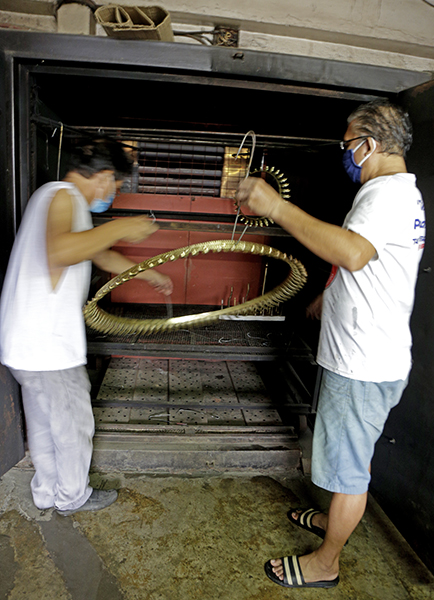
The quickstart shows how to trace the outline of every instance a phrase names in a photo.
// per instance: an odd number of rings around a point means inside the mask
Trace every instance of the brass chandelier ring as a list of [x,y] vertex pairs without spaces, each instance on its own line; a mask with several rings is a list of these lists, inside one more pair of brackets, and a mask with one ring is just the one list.
[[[86,324],[93,329],[104,334],[120,335],[154,333],[172,330],[187,326],[199,325],[218,321],[220,315],[232,315],[251,314],[259,310],[275,306],[295,295],[303,286],[307,279],[307,273],[302,263],[296,259],[266,245],[250,242],[241,242],[225,240],[215,240],[196,244],[166,252],[135,265],[107,282],[85,306],[83,312]],[[119,286],[134,278],[140,273],[169,262],[207,252],[224,252],[247,253],[269,257],[286,262],[291,269],[285,280],[271,291],[259,297],[238,305],[214,311],[165,319],[141,319],[122,317],[108,313],[98,306],[98,301]]]
[[[284,200],[288,200],[290,197],[289,188],[289,184],[284,174],[273,166],[265,166],[267,167],[255,169],[250,172],[250,176],[254,176],[257,174],[264,173],[271,176],[274,182],[277,186],[277,191]],[[250,227],[255,226],[263,227],[275,223],[270,217],[264,217],[256,216],[258,217],[246,216],[241,211],[238,220]],[[236,209],[238,209],[236,202],[235,204]]]

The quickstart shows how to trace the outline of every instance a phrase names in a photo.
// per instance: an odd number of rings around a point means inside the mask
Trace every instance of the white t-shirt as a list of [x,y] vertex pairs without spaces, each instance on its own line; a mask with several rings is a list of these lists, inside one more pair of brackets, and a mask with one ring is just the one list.
[[86,300],[90,284],[91,262],[87,261],[65,268],[54,291],[52,288],[47,258],[46,239],[46,228],[48,209],[55,194],[62,188],[66,188],[73,198],[73,231],[84,231],[93,227],[88,205],[85,199],[73,184],[64,182],[53,182],[44,185],[33,194],[28,204],[12,250],[1,296],[0,313],[0,359],[3,364],[18,370],[40,371],[61,370],[86,364],[86,338],[82,308]]
[[320,365],[331,371],[353,379],[375,382],[394,381],[407,378],[411,367],[411,348],[412,342],[410,323],[419,264],[425,243],[425,216],[423,199],[416,185],[415,175],[402,173],[391,176],[378,177],[364,184],[356,195],[353,205],[342,226],[359,234],[369,241],[376,249],[376,254],[363,269],[354,272],[334,267],[324,293],[321,331],[317,360]]

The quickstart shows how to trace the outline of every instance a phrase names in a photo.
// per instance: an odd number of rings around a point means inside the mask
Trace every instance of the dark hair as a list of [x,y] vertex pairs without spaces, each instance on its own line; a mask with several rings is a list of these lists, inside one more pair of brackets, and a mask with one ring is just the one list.
[[81,145],[76,145],[72,151],[68,167],[69,170],[74,171],[87,178],[99,172],[107,170],[110,171],[115,171],[114,163],[112,155],[107,144],[100,141],[91,142],[87,141]]
[[131,153],[126,152],[127,146],[125,146],[121,143],[113,140],[110,140],[105,142],[110,153],[115,170],[115,178],[119,181],[131,177],[134,162],[131,157]]
[[375,139],[381,146],[381,152],[389,154],[395,154],[404,157],[409,149],[411,145],[413,137],[412,126],[408,114],[400,107],[393,104],[389,101],[385,99],[373,101],[358,107],[347,119],[348,124],[353,123],[354,130],[361,135],[366,135]]

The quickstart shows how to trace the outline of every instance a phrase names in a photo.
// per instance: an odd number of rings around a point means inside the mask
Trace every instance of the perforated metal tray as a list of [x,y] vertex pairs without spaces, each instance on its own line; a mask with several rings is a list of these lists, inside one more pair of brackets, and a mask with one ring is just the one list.
[[254,363],[243,361],[230,362],[222,361],[217,362],[194,360],[169,360],[122,357],[112,357],[94,404],[95,419],[98,429],[109,423],[177,425],[186,424],[241,425],[282,425],[282,421],[268,394]]

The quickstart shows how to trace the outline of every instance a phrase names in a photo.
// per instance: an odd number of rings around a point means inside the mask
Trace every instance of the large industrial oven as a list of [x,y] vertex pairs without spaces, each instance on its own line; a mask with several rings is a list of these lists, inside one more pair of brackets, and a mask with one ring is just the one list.
[[[167,300],[134,278],[112,289],[99,304],[122,323],[124,319],[164,320],[220,311],[221,316],[209,322],[147,332],[99,331],[88,325],[89,362],[96,427],[95,455],[101,468],[163,472],[220,471],[254,469],[298,469],[303,464],[299,438],[314,421],[317,394],[321,373],[314,362],[319,326],[305,317],[306,307],[322,291],[331,267],[311,254],[274,223],[238,212],[234,204],[235,189],[247,174],[262,177],[293,202],[318,218],[340,225],[357,191],[342,170],[339,145],[349,113],[359,104],[384,95],[409,107],[415,127],[415,146],[409,159],[426,199],[428,218],[433,195],[432,145],[427,149],[427,123],[433,129],[431,74],[233,49],[158,42],[128,42],[106,39],[0,31],[1,186],[1,270],[4,274],[11,245],[29,196],[41,184],[63,176],[70,146],[89,138],[105,138],[122,143],[132,159],[131,168],[110,210],[95,218],[95,226],[108,220],[144,213],[157,222],[159,230],[141,244],[119,244],[117,248],[138,264],[181,248],[203,247],[213,240],[238,242],[237,252],[190,252],[158,266],[174,280],[174,294]],[[2,366],[2,408],[8,427],[0,451],[0,466],[4,472],[22,457],[24,448],[18,389]],[[301,262],[308,278],[296,295],[271,307],[260,306],[246,314],[236,308],[275,289],[288,275],[288,265],[267,255],[248,252],[249,243],[272,248]],[[433,361],[426,348],[426,312],[419,295],[414,317],[415,357],[426,381],[432,382]],[[393,433],[379,447],[379,470],[390,488],[390,464],[405,460],[391,453]],[[429,237],[422,267],[422,285],[432,290],[429,262],[432,254]],[[112,276],[94,270],[90,299]],[[408,388],[402,418],[406,419],[415,389],[420,394],[420,379]],[[378,491],[393,512],[398,507],[379,482]],[[432,422],[423,435],[429,437],[434,429]]]

